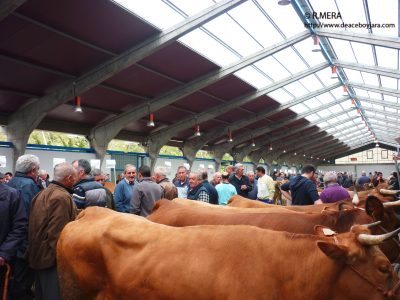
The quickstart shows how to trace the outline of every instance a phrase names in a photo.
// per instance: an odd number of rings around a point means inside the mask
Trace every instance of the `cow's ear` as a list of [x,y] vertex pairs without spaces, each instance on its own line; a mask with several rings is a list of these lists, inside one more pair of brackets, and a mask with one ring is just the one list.
[[365,210],[366,208],[366,213],[372,217],[373,217],[374,221],[382,221],[384,217],[384,208],[382,203],[377,197],[373,196],[368,196],[367,200],[366,198]]
[[322,252],[329,257],[337,262],[341,263],[345,263],[347,259],[347,256],[349,252],[349,249],[345,246],[339,245],[324,241],[317,241],[317,245]]

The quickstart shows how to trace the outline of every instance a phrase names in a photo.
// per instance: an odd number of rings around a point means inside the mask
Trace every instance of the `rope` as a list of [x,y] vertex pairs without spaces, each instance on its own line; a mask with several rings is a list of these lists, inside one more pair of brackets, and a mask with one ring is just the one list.
[[2,299],[5,300],[7,300],[7,294],[8,284],[9,276],[11,269],[10,265],[7,263],[5,264],[6,270],[4,283],[3,294]]

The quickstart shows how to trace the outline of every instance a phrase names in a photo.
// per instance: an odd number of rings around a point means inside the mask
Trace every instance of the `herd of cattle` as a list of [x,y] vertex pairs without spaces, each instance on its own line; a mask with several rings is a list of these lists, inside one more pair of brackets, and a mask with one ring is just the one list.
[[115,212],[105,208],[91,207],[81,212],[76,221],[69,223],[62,232],[57,245],[57,258],[63,299],[265,299],[350,300],[381,299],[400,299],[400,281],[391,264],[400,262],[400,245],[399,241],[400,221],[396,212],[400,204],[397,192],[384,190],[379,186],[374,190],[354,192],[353,198],[334,203],[309,206],[286,206],[270,205],[236,196],[231,198],[228,206],[216,206],[186,199],[162,200],[157,201],[152,214],[146,218]]

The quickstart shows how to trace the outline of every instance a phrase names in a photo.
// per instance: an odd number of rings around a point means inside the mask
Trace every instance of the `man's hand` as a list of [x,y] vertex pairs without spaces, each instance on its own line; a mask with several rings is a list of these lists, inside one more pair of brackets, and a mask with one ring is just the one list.
[[241,185],[241,190],[246,190],[247,188],[247,186],[245,185]]
[[0,266],[4,266],[6,263],[5,259],[2,257],[0,257]]

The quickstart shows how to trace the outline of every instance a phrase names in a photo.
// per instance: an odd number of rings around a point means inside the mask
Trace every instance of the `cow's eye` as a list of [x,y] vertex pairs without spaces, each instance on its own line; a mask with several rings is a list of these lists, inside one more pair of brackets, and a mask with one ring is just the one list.
[[386,264],[383,264],[378,267],[378,268],[380,272],[385,273],[389,273],[390,271],[390,266]]

